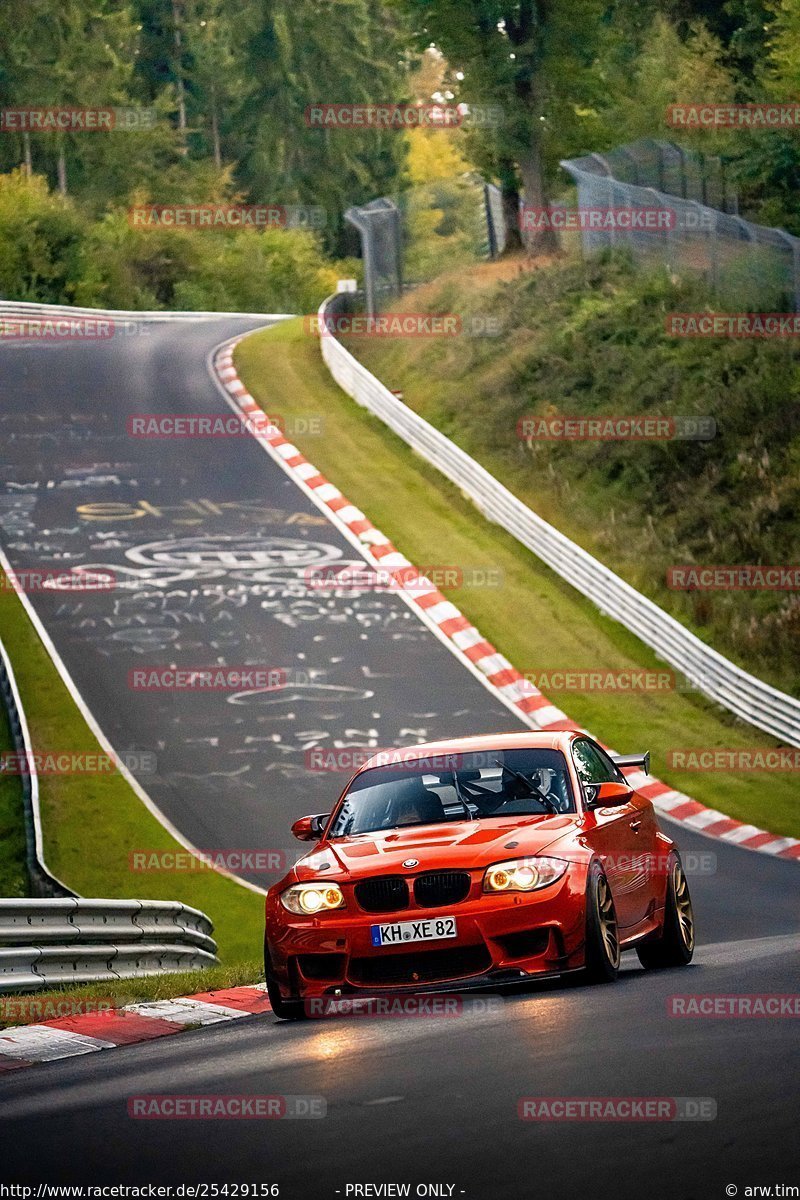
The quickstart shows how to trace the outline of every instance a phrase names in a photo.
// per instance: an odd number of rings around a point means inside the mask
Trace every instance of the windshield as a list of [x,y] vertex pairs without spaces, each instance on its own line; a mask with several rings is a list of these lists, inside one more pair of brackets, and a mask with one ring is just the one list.
[[575,806],[566,763],[560,751],[541,749],[516,749],[503,751],[485,751],[416,760],[367,770],[355,778],[329,831],[329,837],[341,837],[412,826],[458,821],[575,812]]

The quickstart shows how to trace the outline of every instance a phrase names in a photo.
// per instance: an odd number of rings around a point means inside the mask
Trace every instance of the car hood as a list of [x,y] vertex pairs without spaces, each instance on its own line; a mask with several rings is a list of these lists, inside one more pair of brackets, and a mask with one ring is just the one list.
[[[576,819],[574,815],[539,815],[521,819],[517,817],[410,827],[349,837],[321,843],[315,850],[298,861],[295,868],[298,880],[303,881],[315,878],[322,874],[327,878],[362,878],[368,876],[434,869],[479,869],[495,862],[542,853],[546,847],[574,829]],[[404,861],[416,858],[418,866],[404,867]]]

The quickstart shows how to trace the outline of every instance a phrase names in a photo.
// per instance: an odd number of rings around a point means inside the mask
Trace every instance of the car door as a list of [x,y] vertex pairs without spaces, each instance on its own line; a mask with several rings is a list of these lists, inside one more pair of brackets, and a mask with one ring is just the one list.
[[[595,852],[602,863],[611,888],[620,928],[628,928],[642,922],[647,912],[650,898],[646,849],[641,840],[643,818],[632,791],[631,803],[620,806],[587,810],[584,820],[584,834],[586,842]],[[626,782],[625,778],[605,752],[589,737],[581,737],[574,742],[572,748],[573,760],[583,790],[584,806],[592,802],[595,787],[602,782]]]

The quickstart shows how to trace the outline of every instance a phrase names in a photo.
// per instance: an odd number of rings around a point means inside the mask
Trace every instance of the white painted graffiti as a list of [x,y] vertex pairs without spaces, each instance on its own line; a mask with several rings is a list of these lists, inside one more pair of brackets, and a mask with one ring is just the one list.
[[196,536],[187,538],[155,542],[138,546],[126,552],[126,556],[130,561],[144,565],[196,568],[219,567],[226,571],[238,568],[257,569],[275,566],[300,566],[323,563],[341,558],[342,552],[335,546],[323,543],[277,537],[259,538],[239,536],[225,536],[209,537]]
[[292,684],[277,691],[273,689],[254,689],[240,692],[227,697],[227,702],[236,705],[284,706],[291,703],[311,701],[325,703],[340,701],[370,700],[374,695],[373,691],[353,687],[327,684]]

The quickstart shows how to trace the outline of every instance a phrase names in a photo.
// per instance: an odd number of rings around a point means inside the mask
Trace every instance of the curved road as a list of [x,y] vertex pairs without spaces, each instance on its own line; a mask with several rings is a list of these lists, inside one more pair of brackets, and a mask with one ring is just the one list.
[[[446,1018],[335,1018],[291,1027],[262,1016],[7,1075],[0,1086],[3,1132],[0,1183],[280,1183],[282,1196],[313,1200],[357,1195],[347,1185],[438,1185],[453,1197],[645,1197],[715,1200],[731,1185],[772,1187],[772,1197],[799,1195],[800,1168],[796,1122],[799,1057],[796,1019],[675,1018],[668,1013],[671,994],[797,993],[800,876],[797,866],[668,827],[701,869],[691,876],[701,939],[694,964],[686,970],[646,975],[630,955],[617,985],[591,988],[557,983],[505,996],[499,1005]],[[393,596],[310,598],[297,588],[298,556],[324,554],[336,562],[354,553],[253,442],[245,439],[175,443],[132,439],[126,432],[126,417],[143,412],[229,412],[205,370],[206,351],[249,324],[244,320],[153,326],[147,337],[102,345],[2,348],[2,543],[16,568],[109,563],[135,586],[105,595],[31,597],[71,671],[116,748],[156,749],[157,772],[140,780],[170,819],[199,846],[285,844],[285,823],[299,812],[325,808],[338,781],[303,771],[305,749],[346,739],[396,745],[434,736],[511,728],[514,719]],[[289,704],[234,703],[227,694],[175,695],[130,692],[127,672],[141,664],[210,664],[267,663],[298,671]],[[325,1120],[139,1122],[126,1115],[129,1096],[154,1093],[304,1095],[324,1098]],[[651,1123],[522,1122],[516,1104],[523,1097],[689,1097],[712,1101],[713,1120]]]
[[[208,350],[258,321],[137,322],[141,334],[67,345],[23,343],[0,345],[3,397],[0,412],[0,544],[19,575],[92,566],[113,573],[116,587],[105,592],[32,590],[29,597],[79,689],[116,751],[130,753],[134,772],[157,806],[192,845],[204,850],[284,851],[290,822],[304,813],[326,811],[349,772],[308,771],[307,756],[313,748],[334,752],[411,744],[444,736],[515,727],[518,719],[481,683],[467,672],[399,595],[308,588],[303,578],[310,566],[341,566],[353,561],[354,548],[248,435],[182,439],[138,437],[135,422],[149,414],[233,416],[205,367]],[[219,666],[277,671],[286,686],[205,691],[140,690],[159,669]],[[251,875],[252,882],[267,886],[272,878]]]

